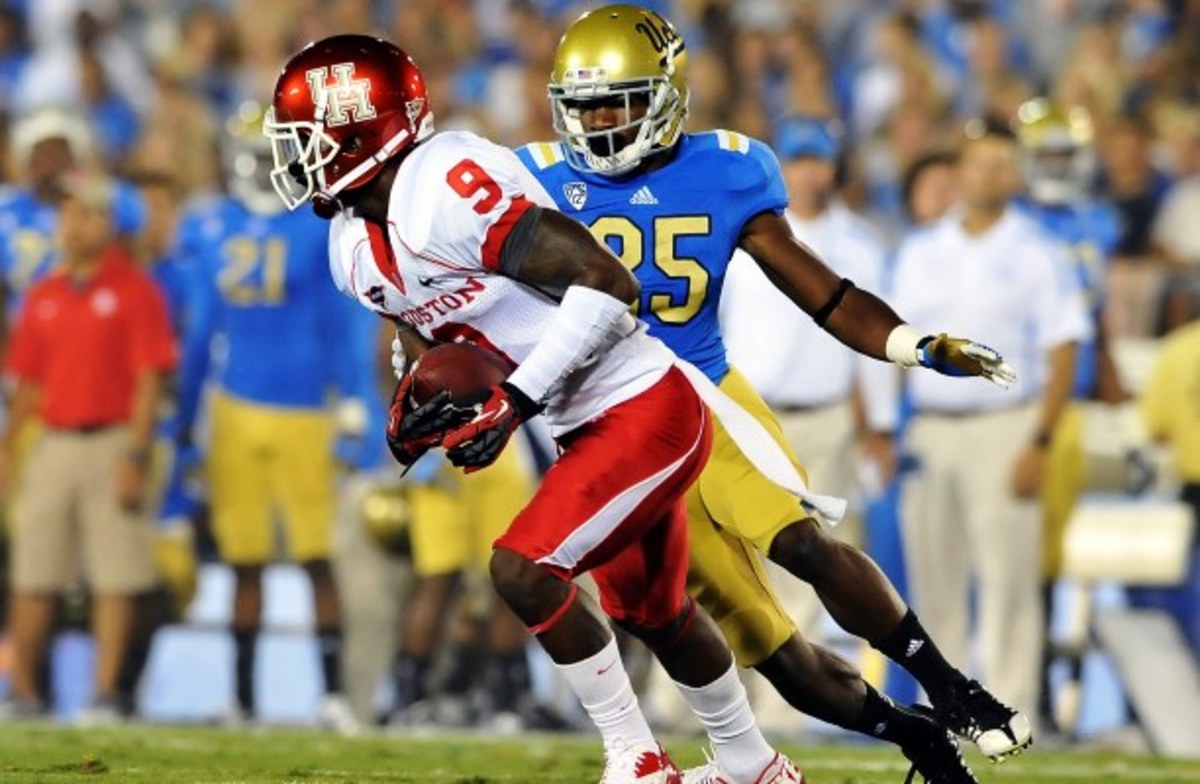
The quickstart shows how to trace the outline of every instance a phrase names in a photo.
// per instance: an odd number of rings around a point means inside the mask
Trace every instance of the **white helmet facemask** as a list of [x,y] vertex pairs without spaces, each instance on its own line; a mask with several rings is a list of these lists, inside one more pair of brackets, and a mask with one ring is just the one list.
[[[662,148],[664,138],[682,110],[680,93],[669,80],[663,77],[648,78],[611,84],[597,82],[567,85],[553,84],[549,88],[554,128],[563,141],[567,163],[577,170],[608,176],[617,176],[633,170],[643,159]],[[622,101],[627,123],[603,130],[589,131],[583,127],[582,116],[588,102]],[[634,99],[641,95],[648,108],[643,116],[633,120]],[[634,127],[638,130],[632,141],[625,143],[623,137]]]
[[1087,196],[1096,170],[1096,158],[1093,146],[1079,141],[1067,126],[1046,128],[1037,138],[1024,144],[1022,151],[1022,163],[1029,194],[1035,201],[1046,204],[1065,204],[1079,201]]

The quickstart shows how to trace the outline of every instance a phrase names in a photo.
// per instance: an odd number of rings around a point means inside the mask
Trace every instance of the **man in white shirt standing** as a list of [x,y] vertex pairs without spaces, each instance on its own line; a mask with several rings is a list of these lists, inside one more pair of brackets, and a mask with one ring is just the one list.
[[936,323],[948,329],[981,335],[990,346],[1012,358],[1020,377],[1009,390],[973,383],[942,383],[941,379],[910,374],[905,378],[915,413],[906,443],[915,465],[903,488],[902,526],[912,599],[951,660],[968,659],[970,583],[975,579],[979,664],[995,693],[1029,715],[1035,715],[1043,629],[1039,597],[1040,519],[1037,504],[1047,447],[1070,393],[1077,342],[1088,338],[1091,328],[1081,293],[1064,250],[1010,204],[1020,185],[1017,144],[1008,127],[970,122],[958,164],[960,205],[944,218],[906,237],[897,251],[891,301],[919,323]]
[[[875,485],[889,478],[892,470],[891,434],[896,425],[896,375],[889,365],[854,351],[819,327],[769,280],[758,264],[739,250],[729,266],[720,306],[720,318],[730,361],[742,371],[774,411],[788,441],[804,465],[812,487],[844,497],[855,496],[859,443],[876,472]],[[869,223],[836,199],[837,160],[840,152],[838,134],[827,119],[794,115],[778,124],[775,144],[790,202],[785,216],[796,237],[822,257],[839,276],[868,291],[881,292],[885,249]],[[777,591],[805,638],[819,639],[820,605],[814,593],[774,564],[767,565]],[[795,714],[772,689],[755,691],[757,716],[765,726],[795,727]],[[853,515],[836,528],[839,539],[861,545],[861,522]],[[772,340],[770,336],[786,336],[787,340]]]

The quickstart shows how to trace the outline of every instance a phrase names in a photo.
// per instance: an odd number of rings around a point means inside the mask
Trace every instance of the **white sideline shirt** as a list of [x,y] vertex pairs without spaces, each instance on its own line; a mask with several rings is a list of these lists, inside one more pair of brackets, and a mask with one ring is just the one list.
[[918,411],[965,412],[997,410],[1028,402],[1040,395],[1046,381],[1048,351],[1062,344],[1086,340],[1093,333],[1084,298],[1066,248],[1048,235],[1038,225],[1012,207],[983,235],[971,236],[964,232],[958,211],[905,237],[897,250],[890,301],[902,317],[922,332],[933,334],[943,332],[981,342],[999,352],[1016,370],[1019,380],[1007,390],[982,379],[953,378],[920,368],[906,374],[912,401]]
[[[738,250],[728,268],[719,313],[730,362],[745,374],[757,391],[774,407],[827,405],[848,400],[857,381],[862,389],[868,422],[872,430],[889,431],[896,426],[897,373],[893,365],[856,353],[821,328],[772,283],[750,255]],[[852,280],[857,288],[881,294],[886,250],[870,225],[838,201],[816,218],[804,221],[789,211],[785,215],[796,237],[818,254],[839,276]]]

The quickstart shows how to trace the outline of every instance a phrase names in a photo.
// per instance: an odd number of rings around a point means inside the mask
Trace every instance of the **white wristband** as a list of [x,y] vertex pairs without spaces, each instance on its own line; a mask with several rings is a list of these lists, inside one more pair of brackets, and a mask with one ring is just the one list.
[[914,367],[919,365],[919,353],[918,344],[925,336],[910,325],[903,323],[893,329],[887,338],[885,352],[888,359],[901,367]]
[[541,402],[558,381],[585,362],[601,345],[612,329],[623,317],[628,319],[628,304],[604,292],[584,286],[574,285],[568,287],[554,315],[545,326],[542,336],[529,355],[510,375],[507,382],[525,393],[532,401]]

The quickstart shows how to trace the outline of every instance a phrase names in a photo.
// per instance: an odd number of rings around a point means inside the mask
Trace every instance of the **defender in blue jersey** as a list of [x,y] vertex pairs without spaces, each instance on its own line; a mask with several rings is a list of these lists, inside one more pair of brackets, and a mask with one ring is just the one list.
[[[1068,112],[1044,99],[1034,99],[1020,106],[1016,122],[1029,193],[1019,204],[1051,236],[1066,245],[1092,317],[1094,337],[1078,344],[1076,370],[1072,392],[1073,403],[1064,410],[1046,451],[1045,479],[1041,497],[1043,516],[1043,597],[1047,619],[1052,617],[1053,584],[1061,572],[1067,522],[1084,487],[1086,470],[1083,443],[1087,400],[1114,406],[1125,402],[1128,396],[1121,385],[1109,347],[1103,314],[1108,267],[1121,234],[1121,216],[1112,204],[1092,197],[1088,191],[1095,172],[1092,126],[1086,112],[1081,107]],[[1048,727],[1057,724],[1052,705],[1048,673],[1051,660],[1049,634],[1039,710]],[[1080,677],[1081,661],[1070,661],[1075,681]]]
[[[282,211],[266,175],[270,167],[269,148],[261,137],[261,111],[254,108],[232,119],[225,154],[232,195],[197,205],[181,219],[175,260],[188,281],[179,396],[179,452],[188,454],[191,442],[207,444],[207,474],[212,526],[222,558],[232,566],[235,576],[233,632],[236,648],[237,717],[254,715],[254,659],[262,605],[261,570],[275,557],[275,516],[283,521],[290,558],[301,565],[311,579],[326,696],[322,709],[322,721],[339,729],[351,729],[353,718],[341,693],[341,625],[338,597],[330,562],[336,505],[335,439],[339,430],[363,433],[367,417],[364,400],[375,391],[344,341],[363,330],[353,328],[354,307],[328,283],[327,225],[308,213]],[[193,433],[205,387],[213,386],[205,434]]]
[[[56,236],[58,215],[56,187],[60,178],[74,167],[89,164],[91,156],[91,140],[87,126],[81,118],[57,107],[46,107],[19,118],[12,129],[12,149],[22,182],[20,186],[0,190],[0,339],[4,336],[28,288],[50,272],[57,256]],[[144,219],[144,209],[137,189],[127,183],[118,183],[114,192],[113,221],[118,235],[129,236],[140,230]]]
[[[655,335],[703,371],[786,444],[767,406],[726,360],[717,322],[717,304],[730,256],[738,246],[750,254],[786,294],[832,334],[856,350],[908,366],[923,365],[954,375],[981,375],[1003,384],[1011,371],[994,352],[965,340],[919,335],[874,296],[841,279],[795,239],[782,215],[787,199],[777,160],[766,145],[735,132],[682,133],[687,101],[685,45],[671,24],[655,13],[631,5],[613,5],[584,14],[566,33],[559,45],[549,93],[560,142],[527,145],[517,153],[563,210],[588,225],[637,276],[642,287],[638,311]],[[755,548],[813,586],[835,620],[911,670],[930,693],[938,719],[998,759],[1029,744],[1029,723],[949,665],[880,571],[865,554],[832,538],[813,517],[756,473],[717,424],[711,461],[688,495],[692,563],[688,589],[718,622],[742,664],[758,668],[793,706],[838,725],[895,741],[930,782],[974,782],[945,731],[925,717],[891,705],[834,655],[801,639],[767,585]],[[728,781],[713,763],[696,781]]]

